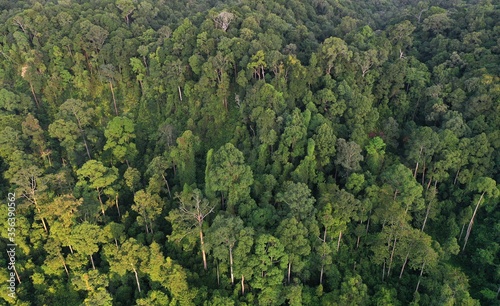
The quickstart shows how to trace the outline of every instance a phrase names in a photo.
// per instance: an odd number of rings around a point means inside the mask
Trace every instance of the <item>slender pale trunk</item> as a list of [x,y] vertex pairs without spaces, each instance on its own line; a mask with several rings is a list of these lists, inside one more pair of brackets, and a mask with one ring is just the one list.
[[137,285],[139,293],[140,292],[141,292],[140,284],[139,281],[138,274],[135,268],[133,268],[133,271],[135,275]]
[[182,95],[181,87],[179,86],[178,87],[179,98],[181,102],[183,100]]
[[395,235],[394,242],[390,258],[390,260],[388,268],[387,274],[388,278],[390,276],[390,272],[392,264],[395,251],[397,239],[397,235],[396,237]]
[[425,160],[424,158],[423,166],[421,184],[424,185],[425,181],[426,165]]
[[416,178],[417,170],[418,170],[419,162],[417,162],[415,168],[414,173],[413,177],[414,175],[414,178]]
[[216,267],[217,283],[219,287],[220,285],[220,277],[219,268],[218,259],[216,262]]
[[77,121],[78,126],[82,135],[82,140],[83,138],[85,149],[86,147],[86,152],[89,159],[91,159],[90,151],[88,147],[84,130],[81,124],[80,120],[77,116],[76,113],[73,112],[74,115]]
[[116,194],[115,199],[115,204],[117,209],[118,215],[119,216],[121,216],[119,205],[118,196],[118,194]]
[[291,269],[291,262],[289,262],[288,265],[288,276],[287,274],[288,280],[288,284],[290,284]]
[[93,269],[93,270],[97,269],[95,267],[94,261],[92,255],[90,255],[90,258]]
[[341,238],[342,236],[342,231],[340,231],[339,234],[337,246],[337,253],[339,251]]
[[469,226],[468,226],[465,238],[463,249],[464,250],[467,244],[470,233],[474,222],[474,219],[476,215],[478,208],[484,196],[485,192],[484,191],[481,195],[480,199],[478,200],[477,204],[473,213],[473,215],[469,223]]
[[68,245],[68,246],[70,250],[71,254],[74,254],[73,249],[71,245]]
[[466,223],[464,223],[462,227],[458,241],[460,241],[463,234],[463,233]]
[[241,281],[241,285],[242,295],[244,295],[245,291],[244,279],[244,275],[242,275]]
[[167,188],[170,198],[172,198],[171,192],[169,186],[168,182],[165,176],[164,175],[163,173],[162,176],[162,177],[166,184]]
[[382,280],[383,282],[385,278],[385,272],[386,260],[384,259],[383,267]]
[[18,273],[16,267],[15,269],[15,264],[12,266],[14,271],[19,284],[21,283],[21,281]]
[[59,254],[61,258],[61,260],[63,264],[63,266],[68,277],[69,277],[69,272],[63,256],[59,253]]
[[114,105],[115,113],[118,117],[118,112],[116,100],[114,92],[114,90],[113,86],[111,82],[109,82],[110,87],[112,95]]
[[[321,264],[320,277],[320,284],[322,284],[323,278],[324,269],[324,265],[323,260]],[[323,243],[326,243],[327,231],[325,226],[323,238]],[[324,259],[325,255],[325,253],[323,253],[322,256],[322,260]]]
[[229,247],[230,263],[231,284],[234,285],[234,279],[233,264],[233,260],[232,247]]
[[202,233],[201,229],[199,233],[200,235],[200,239],[202,255],[204,269],[207,270],[207,263],[205,250],[204,245],[203,231]]
[[[32,192],[33,196],[33,202],[39,214],[41,213],[41,211],[39,207],[38,203],[35,196],[34,197],[34,192]],[[46,233],[48,233],[48,229],[44,219],[45,218],[41,217],[42,224]]]
[[99,188],[96,188],[98,193],[98,198],[101,206],[101,210],[104,217],[105,215],[104,204],[103,204],[101,196],[101,192],[100,192]]
[[370,209],[369,216],[367,222],[365,234],[366,235],[368,234],[370,222],[371,215],[371,211]]
[[409,255],[409,251],[406,255],[402,268],[400,274],[399,279],[401,279],[406,265]]
[[421,230],[423,233],[428,217],[430,212],[432,201],[430,201],[426,211],[426,213],[423,223]]
[[460,167],[457,171],[455,176],[453,185],[457,185],[456,184],[460,171]]
[[31,91],[37,106],[38,107],[39,107],[39,103],[34,90],[33,86],[31,82],[29,82]]
[[422,265],[419,277],[415,291],[416,292],[418,292],[419,287],[422,275],[424,270],[425,262],[425,260]]

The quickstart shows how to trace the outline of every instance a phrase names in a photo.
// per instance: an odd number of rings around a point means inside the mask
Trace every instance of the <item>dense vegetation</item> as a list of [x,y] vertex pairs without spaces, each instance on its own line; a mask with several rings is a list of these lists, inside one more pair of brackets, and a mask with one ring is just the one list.
[[[218,1],[110,0],[4,1],[0,1],[0,196],[5,204],[9,193],[16,193],[16,265],[17,297],[14,301],[2,285],[1,299],[15,305],[500,305],[500,211],[499,207],[500,153],[500,6],[492,1],[366,1],[328,0]],[[1,249],[7,249],[7,205],[0,205]],[[0,278],[8,280],[7,253],[2,252]]]

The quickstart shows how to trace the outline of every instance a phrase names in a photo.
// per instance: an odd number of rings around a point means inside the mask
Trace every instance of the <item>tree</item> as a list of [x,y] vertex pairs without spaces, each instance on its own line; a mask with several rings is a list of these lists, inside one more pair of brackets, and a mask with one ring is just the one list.
[[139,243],[134,238],[130,238],[118,247],[110,245],[105,245],[104,250],[104,255],[110,266],[110,271],[116,273],[121,276],[123,276],[129,271],[134,272],[134,275],[139,293],[141,290],[139,279],[139,273],[146,262],[148,257],[148,249]]
[[221,28],[224,32],[226,32],[230,24],[233,20],[234,18],[234,14],[231,13],[226,11],[222,11],[215,17],[214,18],[215,27],[217,28]]
[[283,278],[283,273],[287,266],[288,260],[288,256],[287,256],[283,246],[278,238],[268,234],[262,234],[257,237],[255,245],[255,255],[257,263],[255,274],[251,282],[252,287],[263,290],[268,289],[278,290],[277,286],[281,285]]
[[170,153],[170,156],[177,167],[179,175],[179,180],[182,187],[185,183],[189,185],[195,183],[196,179],[196,166],[195,155],[199,150],[201,145],[200,138],[192,133],[193,132],[187,129],[177,140],[177,146],[173,148]]
[[69,99],[60,106],[59,116],[63,119],[67,119],[71,118],[75,120],[79,129],[89,159],[91,159],[90,151],[89,147],[87,143],[86,136],[84,128],[92,123],[92,118],[94,114],[94,110],[91,108],[84,102],[80,100],[73,99]]
[[124,17],[127,24],[128,26],[130,21],[130,16],[134,11],[136,9],[134,0],[118,0],[116,1],[116,5],[122,12],[122,17]]
[[308,234],[307,228],[293,217],[282,220],[276,231],[277,236],[283,246],[285,251],[288,256],[288,264],[287,281],[290,285],[291,277],[291,272],[299,273],[303,270],[307,263],[307,256],[312,252],[307,238]]
[[138,152],[135,143],[133,142],[135,138],[135,126],[133,121],[126,117],[114,117],[108,124],[104,132],[107,141],[104,147],[104,150],[109,150],[116,159],[121,162],[125,161],[127,164],[134,159]]
[[331,163],[330,162],[336,152],[335,146],[337,139],[333,129],[329,123],[324,123],[316,129],[318,130],[312,138],[315,140],[316,150],[315,150],[319,167],[324,167]]
[[[12,179],[12,182],[17,185],[17,193],[26,199],[29,203],[33,205],[39,215],[42,213],[41,206],[39,202],[40,197],[43,193],[47,187],[42,176],[43,171],[34,165],[30,166],[26,167],[19,170]],[[43,225],[45,232],[49,232],[43,216],[40,217],[41,221]]]
[[210,168],[207,167],[209,184],[211,190],[216,191],[220,191],[223,205],[224,205],[224,193],[228,194],[227,209],[230,213],[235,213],[235,206],[241,202],[249,198],[250,188],[253,182],[253,176],[251,168],[245,164],[244,157],[241,151],[240,151],[233,145],[231,143],[227,143],[213,154],[210,163]]
[[481,193],[476,205],[470,221],[467,230],[464,242],[463,251],[467,244],[477,211],[485,195],[489,198],[497,198],[500,193],[496,185],[496,181],[488,177],[479,177],[474,183],[473,188]]
[[105,242],[102,230],[99,226],[85,222],[81,224],[79,224],[72,228],[70,240],[71,240],[71,244],[76,251],[84,255],[89,256],[92,266],[94,270],[96,269],[92,255],[98,252],[99,248],[98,244]]
[[142,222],[145,226],[146,230],[146,233],[153,233],[153,228],[156,220],[161,214],[163,205],[160,197],[156,194],[150,194],[143,190],[140,190],[134,194],[134,203],[131,208],[139,214],[142,218]]
[[191,190],[186,184],[182,193],[177,193],[176,197],[180,203],[180,207],[171,211],[166,219],[172,224],[173,229],[172,234],[168,236],[169,240],[175,241],[179,241],[192,233],[199,234],[200,247],[202,255],[203,264],[205,271],[207,268],[206,249],[204,240],[203,225],[206,217],[213,212],[215,207],[211,205],[207,199],[203,198],[202,192],[198,189]]
[[83,273],[79,273],[71,279],[72,284],[80,291],[88,291],[87,296],[84,301],[84,305],[89,306],[91,305],[108,306],[112,305],[112,301],[113,299],[109,292],[105,288],[109,286],[109,280],[107,276],[102,274],[97,270],[93,270]]
[[[224,262],[229,258],[230,276],[232,286],[235,282],[234,266],[236,265],[243,266],[243,262],[234,263],[234,250],[239,244],[240,239],[243,240],[247,238],[245,236],[251,235],[252,229],[248,228],[244,228],[243,222],[239,217],[218,215],[214,220],[207,234],[207,240],[210,247],[215,258]],[[239,260],[244,258],[238,257]]]
[[108,194],[113,192],[112,185],[118,178],[116,168],[108,168],[103,165],[100,161],[92,160],[88,160],[81,168],[77,170],[78,180],[77,187],[88,187],[96,190],[98,199],[101,206],[101,211],[104,216],[105,214],[105,210],[104,203],[102,197],[103,194]]
[[116,80],[118,76],[116,72],[115,71],[115,67],[111,64],[104,64],[106,65],[101,65],[100,70],[100,75],[103,80],[109,83],[110,88],[112,95],[113,103],[114,107],[115,115],[118,116],[118,110],[117,105],[114,88],[113,83],[117,81]]
[[346,171],[347,177],[351,172],[360,170],[360,162],[364,159],[361,153],[361,147],[356,143],[352,141],[347,142],[344,138],[339,138],[337,141],[337,153],[335,161],[335,164],[342,167]]
[[324,67],[326,74],[330,74],[333,67],[335,67],[336,74],[342,70],[339,67],[349,61],[353,55],[352,51],[349,51],[348,47],[345,41],[340,38],[336,37],[329,37],[322,43],[319,55]]
[[283,190],[276,195],[276,200],[277,202],[286,204],[287,212],[287,216],[297,218],[295,219],[299,221],[306,220],[314,215],[315,210],[314,206],[315,200],[311,195],[311,191],[306,184],[302,183],[296,183],[288,181],[284,183]]

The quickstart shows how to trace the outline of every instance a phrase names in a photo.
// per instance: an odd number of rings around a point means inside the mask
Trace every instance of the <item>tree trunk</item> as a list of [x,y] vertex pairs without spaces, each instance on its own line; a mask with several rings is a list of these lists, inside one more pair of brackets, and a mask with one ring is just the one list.
[[424,270],[425,262],[425,260],[422,265],[421,270],[417,284],[415,292],[418,292],[419,287],[422,275]]
[[244,275],[242,275],[241,281],[241,285],[242,295],[244,295],[245,291],[244,279]]
[[[320,284],[322,284],[324,269],[324,264],[322,261],[321,265],[320,278]],[[326,243],[327,231],[326,227],[325,226],[323,237],[323,244],[325,244]],[[321,260],[322,259],[323,260],[325,256],[325,252],[324,254],[323,252]]]
[[219,287],[220,285],[220,277],[219,268],[218,259],[216,262],[216,267],[217,283]]
[[169,186],[168,182],[165,176],[164,175],[163,173],[162,176],[162,177],[166,184],[167,188],[170,198],[172,198],[171,192]]
[[111,91],[112,93],[113,102],[114,104],[115,113],[118,117],[118,112],[115,96],[113,87],[111,82],[109,82]]
[[288,284],[290,284],[291,268],[291,262],[289,262],[288,265],[288,272],[287,274]]
[[95,267],[94,261],[92,255],[90,255],[90,259],[92,264],[93,270],[97,269]]
[[203,263],[204,269],[207,270],[207,263],[205,250],[204,245],[203,233],[200,229],[200,238],[201,248]]
[[463,233],[466,223],[464,223],[462,227],[458,241],[460,241],[463,234]]
[[424,158],[423,166],[421,184],[424,185],[425,183],[425,179],[426,165],[425,160]]
[[[34,197],[35,191],[32,192],[33,198],[33,202],[39,214],[41,213],[41,211],[39,207],[35,196]],[[41,219],[43,227],[46,233],[48,233],[48,229],[44,219],[43,217],[39,218]]]
[[29,82],[31,91],[37,106],[38,107],[39,107],[39,103],[34,90],[33,86],[31,82]]
[[337,246],[337,253],[339,251],[341,238],[342,236],[342,231],[340,231],[339,234]]
[[119,207],[118,196],[118,194],[116,194],[115,199],[115,203],[117,210],[119,218],[121,215]]
[[432,201],[430,201],[426,211],[426,213],[423,223],[421,230],[423,233],[428,217],[430,212]]
[[426,191],[428,191],[432,182],[432,176],[429,180],[428,184],[427,185]]
[[85,146],[88,158],[91,159],[90,150],[89,150],[85,135],[85,133],[83,127],[82,128],[80,120],[77,116],[73,111],[73,114],[75,117],[77,121],[78,127],[82,135],[82,138],[84,142],[84,146]]
[[460,172],[460,168],[459,168],[456,173],[453,185],[456,185],[457,180]]
[[397,236],[395,236],[394,241],[393,248],[391,253],[390,260],[388,268],[387,274],[388,278],[390,276],[390,272],[393,260],[395,249],[396,248]]
[[183,100],[182,95],[181,87],[179,86],[178,87],[179,98],[181,102]]
[[382,281],[384,281],[385,277],[385,271],[386,261],[384,258],[383,268]]
[[59,254],[61,258],[61,260],[63,264],[65,271],[68,277],[69,277],[69,272],[63,256],[59,253]]
[[324,264],[321,265],[320,276],[320,284],[322,284],[323,278],[324,268]]
[[401,279],[406,265],[409,255],[409,251],[406,255],[402,268],[400,274],[399,279]]
[[480,199],[478,201],[474,211],[468,227],[467,230],[464,243],[463,250],[464,250],[467,244],[470,233],[474,222],[474,219],[476,215],[478,208],[484,196],[485,192],[484,191],[481,195]]
[[139,293],[140,291],[141,293],[140,285],[139,281],[138,274],[135,268],[133,268],[133,271],[135,275],[137,285]]
[[15,269],[15,265],[14,263],[13,268],[14,271],[19,284],[21,284],[21,281],[18,273],[16,267]]
[[229,247],[230,263],[230,272],[231,280],[231,284],[234,285],[234,281],[233,264],[233,260],[232,247]]
[[105,215],[104,204],[103,204],[101,196],[101,192],[100,192],[99,188],[97,188],[98,196],[99,201],[101,206],[101,210],[104,217]]

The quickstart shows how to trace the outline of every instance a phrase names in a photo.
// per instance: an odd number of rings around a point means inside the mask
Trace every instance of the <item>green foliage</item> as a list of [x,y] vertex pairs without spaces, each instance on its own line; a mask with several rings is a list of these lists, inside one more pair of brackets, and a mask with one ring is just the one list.
[[252,1],[248,0],[192,1],[127,0],[107,1],[21,1],[0,2],[0,194],[6,203],[0,210],[6,217],[15,205],[15,231],[8,218],[0,220],[5,245],[15,232],[16,270],[0,271],[5,280],[14,272],[18,296],[14,303],[3,290],[0,304],[39,305],[489,305],[498,302],[500,216],[498,212],[500,148],[499,8],[495,1],[420,1]]

